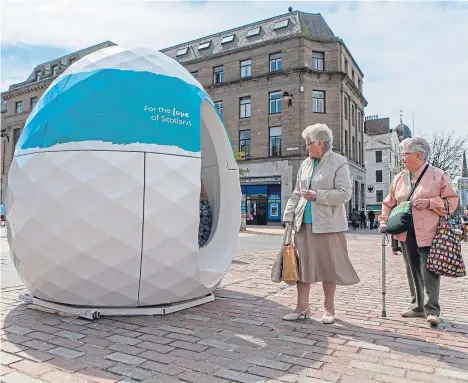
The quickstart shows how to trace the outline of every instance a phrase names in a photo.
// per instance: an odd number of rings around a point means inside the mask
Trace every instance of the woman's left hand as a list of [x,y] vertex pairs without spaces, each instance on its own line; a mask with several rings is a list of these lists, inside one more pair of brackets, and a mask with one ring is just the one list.
[[307,190],[302,192],[302,196],[307,200],[310,201],[315,201],[316,199],[316,195],[317,195],[316,191],[312,190]]
[[429,208],[430,204],[429,199],[415,199],[417,200],[413,201],[413,205],[417,210],[421,210]]

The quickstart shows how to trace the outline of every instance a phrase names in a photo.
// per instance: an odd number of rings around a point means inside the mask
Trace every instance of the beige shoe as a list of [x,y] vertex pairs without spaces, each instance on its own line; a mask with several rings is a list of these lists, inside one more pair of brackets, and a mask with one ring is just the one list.
[[304,311],[299,313],[295,312],[290,313],[282,317],[283,320],[288,321],[295,321],[299,319],[310,319],[311,315],[310,313],[310,309],[309,308]]
[[435,315],[428,315],[426,321],[429,323],[434,326],[440,324],[441,321],[439,317]]
[[401,316],[405,318],[411,318],[424,317],[426,316],[424,311],[414,310],[415,309],[411,309],[401,313]]
[[335,316],[328,311],[326,309],[323,313],[322,319],[322,323],[325,324],[330,324],[334,323],[335,319]]

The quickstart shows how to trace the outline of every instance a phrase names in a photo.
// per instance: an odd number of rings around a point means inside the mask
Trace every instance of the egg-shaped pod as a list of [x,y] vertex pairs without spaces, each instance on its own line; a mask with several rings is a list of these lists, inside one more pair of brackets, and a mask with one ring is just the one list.
[[[127,308],[173,304],[205,296],[217,287],[225,274],[235,252],[239,226],[241,196],[238,171],[228,134],[208,94],[186,69],[162,53],[145,49],[129,50],[114,46],[97,51],[77,61],[52,83],[32,111],[17,144],[9,175],[6,203],[8,240],[16,269],[32,296],[45,301],[77,306]],[[200,248],[198,240],[200,221],[200,195],[202,184],[208,198],[211,217],[209,238]]]

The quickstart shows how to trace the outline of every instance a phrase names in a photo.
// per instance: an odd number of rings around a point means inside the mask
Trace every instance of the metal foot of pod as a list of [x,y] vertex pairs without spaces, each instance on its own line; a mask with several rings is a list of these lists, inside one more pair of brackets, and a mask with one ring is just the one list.
[[27,304],[29,308],[57,314],[62,316],[66,316],[94,320],[98,319],[103,316],[138,316],[142,315],[147,316],[166,315],[210,302],[214,301],[214,294],[209,294],[202,297],[182,302],[178,302],[173,304],[153,306],[137,307],[79,307],[51,302],[35,297],[29,293],[24,293],[20,295],[20,300]]

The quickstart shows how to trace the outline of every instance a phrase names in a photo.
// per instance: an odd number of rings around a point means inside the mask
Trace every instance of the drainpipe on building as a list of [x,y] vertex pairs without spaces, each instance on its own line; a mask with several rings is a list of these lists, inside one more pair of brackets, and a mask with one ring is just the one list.
[[[344,123],[343,118],[344,118],[343,113],[343,82],[345,78],[346,74],[342,73],[341,75],[340,84],[340,98],[339,102],[340,114],[340,133],[339,131],[340,148],[341,154],[344,155],[346,154],[347,150],[344,150],[343,145],[343,127]],[[338,43],[340,55],[339,70],[341,73],[342,71],[342,64],[343,60],[342,47],[341,43]],[[345,206],[347,217],[349,217],[349,204],[348,202]],[[354,195],[354,190],[353,193],[352,199]],[[353,189],[354,189],[354,183],[353,185]]]
[[[342,106],[343,98],[343,83],[344,75],[342,74],[340,82],[340,102],[339,100],[340,114],[341,118],[340,119],[340,130],[339,134],[340,146],[340,150],[343,155],[343,104]],[[342,72],[342,59],[343,61],[342,52],[342,48],[341,44],[338,43],[340,55],[340,59],[338,71]]]
[[[302,136],[302,132],[305,128],[305,126],[303,126],[304,116],[303,117],[304,112],[305,112],[303,107],[302,109],[304,95],[306,90],[305,89],[305,85],[302,80],[303,80],[303,69],[301,69],[298,75],[298,85],[299,95],[298,99],[299,104],[295,106],[298,108],[299,114],[299,133],[298,131],[299,137],[299,157],[301,161],[304,154],[305,155],[302,143],[303,139]],[[302,93],[301,91],[301,87],[304,87],[304,91]]]
[[8,133],[2,133],[3,142],[2,155],[2,166],[0,184],[0,204],[4,204],[3,196],[4,192],[4,188],[5,168],[5,162],[6,142],[10,140],[7,134]]

